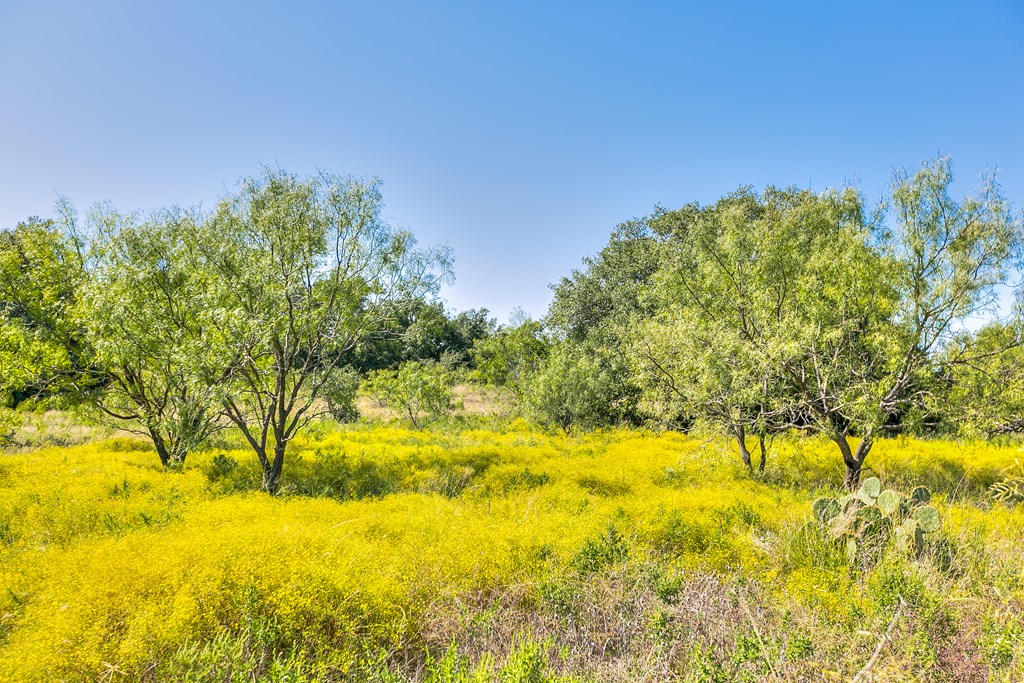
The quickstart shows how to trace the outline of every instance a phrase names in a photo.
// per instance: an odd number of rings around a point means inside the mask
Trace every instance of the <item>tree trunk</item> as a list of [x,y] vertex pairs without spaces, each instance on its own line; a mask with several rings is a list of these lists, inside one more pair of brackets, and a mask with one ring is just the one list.
[[758,472],[764,472],[766,464],[766,449],[765,436],[762,432],[759,436],[760,458],[758,466]]
[[846,469],[844,480],[844,487],[851,491],[857,488],[860,482],[861,471],[865,460],[873,444],[871,435],[867,434],[858,445],[856,451],[851,448],[846,434],[838,434],[831,439],[839,446]]
[[734,433],[738,446],[741,459],[748,469],[753,470],[750,451],[747,448],[745,441],[745,430],[743,426],[738,425],[734,427]]
[[263,485],[265,490],[272,495],[276,493],[279,487],[281,475],[283,469],[285,450],[287,442],[279,442],[274,444],[274,454],[273,461],[264,465],[264,478]]
[[861,464],[851,461],[846,461],[846,470],[844,478],[844,488],[849,491],[853,491],[859,485],[861,470]]
[[171,459],[163,436],[159,432],[152,428],[147,428],[162,465],[166,468],[170,463]]
[[167,444],[168,466],[175,467],[182,467],[187,455],[187,451],[179,435],[170,434],[165,441]]

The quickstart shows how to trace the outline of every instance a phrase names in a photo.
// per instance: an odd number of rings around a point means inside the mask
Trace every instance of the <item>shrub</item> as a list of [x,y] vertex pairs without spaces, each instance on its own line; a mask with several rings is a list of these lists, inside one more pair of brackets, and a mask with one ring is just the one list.
[[616,377],[597,357],[574,347],[564,346],[552,353],[543,367],[527,383],[523,399],[529,411],[538,422],[547,426],[555,426],[568,433],[574,429],[590,430],[617,422],[616,401],[619,394]]
[[328,377],[321,390],[331,417],[339,422],[346,423],[353,422],[358,419],[359,413],[356,404],[356,398],[358,394],[360,379],[357,371],[349,367],[335,369]]
[[21,416],[15,411],[4,407],[0,407],[0,449],[10,444],[13,440],[18,428],[21,426],[22,422]]
[[1010,470],[1007,473],[1005,478],[991,485],[990,489],[994,498],[999,501],[1007,504],[1024,503],[1024,466],[1017,460],[1014,467],[1016,471]]
[[209,473],[210,479],[214,481],[224,478],[232,474],[238,468],[239,462],[231,457],[222,453],[216,455],[213,459]]
[[379,405],[399,412],[416,428],[451,413],[460,407],[452,392],[456,378],[454,373],[442,364],[429,361],[407,361],[396,370],[380,370],[372,372],[361,386],[361,391],[375,400]]

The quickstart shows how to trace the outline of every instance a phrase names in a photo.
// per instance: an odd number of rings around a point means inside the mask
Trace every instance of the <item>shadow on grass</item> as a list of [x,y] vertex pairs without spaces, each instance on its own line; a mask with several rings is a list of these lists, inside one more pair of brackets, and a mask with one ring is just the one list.
[[[332,499],[341,501],[380,498],[399,493],[437,494],[449,498],[458,497],[499,459],[499,453],[491,451],[449,453],[444,457],[418,454],[386,461],[374,460],[336,450],[317,450],[310,452],[300,452],[288,462],[283,473],[279,494]],[[262,490],[262,475],[260,470],[249,463],[241,464],[229,455],[217,454],[206,471],[213,490],[222,494]]]

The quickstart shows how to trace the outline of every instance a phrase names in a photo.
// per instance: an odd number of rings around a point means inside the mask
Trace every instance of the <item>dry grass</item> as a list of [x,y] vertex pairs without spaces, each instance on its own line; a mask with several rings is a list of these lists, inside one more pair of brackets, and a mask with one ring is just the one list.
[[4,449],[9,452],[24,452],[32,449],[50,446],[70,446],[83,444],[97,439],[119,434],[128,434],[107,426],[84,421],[82,417],[66,411],[50,410],[44,412],[26,413],[11,413],[21,420],[20,426],[15,429]]
[[[503,389],[475,384],[459,384],[454,387],[453,394],[462,407],[458,412],[463,415],[484,417],[505,416],[509,415],[513,407],[510,394]],[[405,419],[395,411],[381,405],[367,396],[358,396],[356,404],[360,417],[367,421],[391,421]]]

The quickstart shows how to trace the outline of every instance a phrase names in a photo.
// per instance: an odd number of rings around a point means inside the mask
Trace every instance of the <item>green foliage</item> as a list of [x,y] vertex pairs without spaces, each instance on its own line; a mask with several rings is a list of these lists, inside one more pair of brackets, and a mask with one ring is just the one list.
[[[782,364],[790,376],[802,379],[794,384],[798,403],[837,442],[847,468],[847,488],[855,487],[860,469],[872,445],[872,436],[927,405],[941,361],[938,354],[954,337],[954,329],[968,318],[986,311],[995,298],[997,287],[1006,281],[1010,260],[1020,247],[1021,226],[991,178],[975,194],[959,200],[950,195],[953,178],[950,160],[941,157],[912,173],[898,172],[890,189],[891,201],[889,214],[869,222],[858,209],[850,214],[851,226],[862,239],[821,252],[842,266],[818,280],[825,285],[809,289],[804,304],[790,328],[794,334],[785,343]],[[851,432],[863,435],[855,452],[847,441]]]
[[23,421],[22,416],[15,411],[6,407],[0,406],[0,448],[6,447],[12,440],[17,430],[21,425]]
[[467,367],[472,365],[471,351],[475,343],[486,339],[494,333],[496,324],[486,309],[462,311],[454,315],[447,313],[442,302],[432,302],[422,299],[416,299],[396,309],[395,315],[380,328],[367,333],[354,348],[345,355],[343,362],[362,372],[395,367],[408,360],[430,360],[446,363],[454,367]]
[[350,351],[369,336],[388,328],[399,314],[423,298],[432,296],[448,273],[450,258],[447,249],[419,249],[410,232],[394,229],[382,219],[379,182],[322,174],[307,178],[269,169],[261,177],[245,179],[236,194],[224,198],[190,245],[204,287],[202,317],[209,367],[219,368],[218,377],[226,378],[220,396],[227,416],[243,434],[260,462],[268,492],[278,488],[288,443],[313,418],[324,387]]
[[82,287],[76,311],[92,349],[93,372],[103,381],[95,400],[104,414],[126,424],[126,428],[151,438],[163,465],[180,465],[187,455],[218,429],[220,374],[205,363],[209,338],[202,324],[203,303],[201,285],[187,246],[200,227],[201,216],[173,209],[146,216],[120,215],[105,207],[92,213],[97,233],[92,245],[90,275]]
[[555,348],[542,366],[528,381],[523,391],[522,400],[532,416],[541,424],[559,428],[566,432],[573,430],[587,430],[618,422],[620,415],[616,401],[620,389],[615,370],[607,360],[586,352],[582,347],[563,343]]
[[359,392],[360,378],[358,372],[352,368],[347,366],[342,368],[335,368],[327,377],[321,390],[322,395],[327,404],[327,408],[332,418],[343,423],[355,421],[360,416],[355,402]]
[[209,477],[214,481],[230,476],[238,468],[239,464],[237,460],[222,453],[214,456],[211,465]]
[[492,335],[475,340],[471,352],[472,360],[475,367],[474,376],[485,383],[497,386],[509,386],[516,394],[521,394],[528,379],[539,370],[550,349],[550,343],[544,332],[542,323],[520,316],[515,316],[515,320]]
[[608,243],[595,258],[584,258],[584,266],[552,286],[554,297],[544,323],[573,355],[594,357],[600,360],[602,390],[608,407],[586,418],[592,425],[641,424],[647,417],[639,402],[640,390],[626,354],[636,321],[655,313],[656,302],[648,292],[662,258],[660,247],[662,237],[656,234],[645,219],[624,222],[614,231]]
[[1005,478],[991,485],[990,490],[994,499],[1007,504],[1011,504],[1024,503],[1024,468],[1019,460],[1015,462],[1015,467],[1007,470]]
[[452,392],[457,377],[450,369],[439,363],[422,361],[406,361],[395,370],[379,370],[371,372],[359,390],[383,406],[399,412],[416,428],[450,414],[460,407]]
[[88,367],[89,350],[80,332],[80,326],[72,313],[79,285],[85,276],[85,261],[82,242],[75,236],[70,208],[61,203],[58,207],[66,211],[66,219],[62,224],[34,218],[19,224],[13,229],[0,231],[0,406],[13,407],[30,397],[55,395],[60,392],[85,391],[90,387],[81,375]]
[[[999,391],[990,376],[1008,378],[1004,385],[1014,387],[1017,361],[1001,353],[1019,344],[1017,329],[995,330],[973,348],[967,343],[945,355],[963,321],[988,309],[1000,284],[1006,284],[1012,257],[1019,251],[1023,224],[989,178],[975,194],[957,200],[950,193],[953,177],[949,159],[939,158],[914,173],[897,173],[890,189],[890,200],[872,212],[854,188],[815,193],[808,190],[767,188],[761,195],[744,188],[708,206],[691,204],[675,211],[658,210],[643,222],[642,240],[657,254],[654,271],[631,279],[597,278],[638,303],[634,317],[619,324],[617,336],[604,330],[597,337],[611,349],[624,349],[636,375],[643,411],[668,424],[685,424],[687,417],[709,422],[735,437],[745,462],[751,458],[744,441],[748,433],[762,437],[794,427],[812,427],[835,441],[846,468],[846,486],[854,489],[876,435],[923,421],[942,401],[934,400],[953,371],[968,378],[968,388],[947,405],[953,409],[969,400],[981,406]],[[1013,425],[1016,391],[1009,391],[1001,424]],[[557,319],[574,320],[562,309],[575,310],[560,303]],[[596,301],[604,301],[601,287],[590,287]]]
[[636,314],[647,315],[655,311],[646,290],[660,263],[659,238],[645,220],[636,220],[620,224],[611,236],[608,243],[596,257],[584,259],[584,269],[574,269],[570,276],[553,286],[554,294],[547,321],[552,328],[572,341],[580,344],[596,333],[608,332],[626,323]]
[[87,243],[75,230],[72,210],[64,205],[65,227],[34,219],[0,235],[0,405],[14,404],[33,394],[61,391],[91,392],[101,410],[151,438],[164,464],[177,464],[212,432],[222,427],[221,412],[240,430],[260,462],[267,491],[277,490],[288,444],[326,405],[350,418],[352,381],[337,369],[358,358],[359,345],[397,335],[405,336],[412,354],[437,355],[462,364],[472,341],[490,331],[485,312],[470,312],[450,320],[432,299],[451,268],[447,249],[419,249],[411,233],[393,228],[382,219],[379,182],[319,174],[308,179],[269,169],[261,177],[244,179],[236,193],[221,200],[211,215],[171,209],[147,215],[122,215],[101,206],[89,216],[94,235]]
[[971,334],[956,339],[942,355],[943,372],[937,389],[927,407],[933,413],[945,421],[948,431],[971,438],[995,436],[1001,434],[1017,434],[1024,430],[1024,350],[1019,322],[1014,324],[991,323]]
[[602,533],[587,540],[575,557],[573,563],[575,569],[583,575],[590,575],[610,565],[622,562],[628,557],[628,547],[617,528],[610,523]]
[[762,196],[744,188],[705,208],[692,203],[676,211],[657,211],[649,223],[663,238],[661,267],[653,279],[652,298],[658,303],[656,313],[632,329],[630,353],[649,412],[668,416],[689,415],[723,427],[728,434],[749,430],[764,434],[786,427],[790,414],[788,379],[778,361],[783,335],[805,303],[800,281],[820,278],[827,264],[813,256],[842,243],[839,227],[843,214],[850,211],[837,196],[768,188]]

